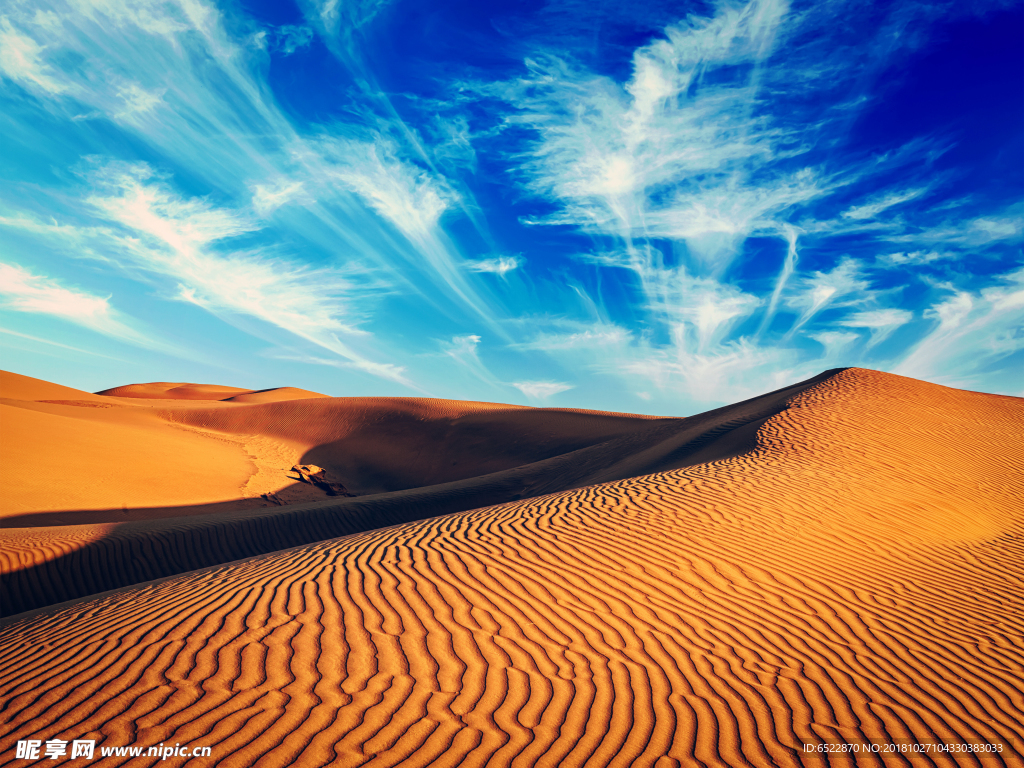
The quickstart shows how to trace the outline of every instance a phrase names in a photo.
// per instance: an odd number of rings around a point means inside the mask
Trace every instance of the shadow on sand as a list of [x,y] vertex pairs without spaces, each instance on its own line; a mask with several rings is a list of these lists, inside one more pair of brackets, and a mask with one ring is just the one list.
[[[0,616],[8,618],[101,593],[329,539],[430,518],[733,457],[757,448],[757,429],[770,417],[786,409],[789,397],[837,373],[834,369],[787,388],[691,417],[650,423],[652,428],[511,469],[440,484],[352,498],[333,498],[311,503],[243,509],[224,509],[233,503],[133,511],[140,518],[152,513],[154,518],[115,522],[108,518],[100,531],[87,525],[55,526],[62,519],[82,520],[87,511],[37,514],[8,519],[3,526],[4,551],[0,581]],[[314,448],[302,461],[313,464],[318,457]],[[49,520],[51,527],[37,527]]]

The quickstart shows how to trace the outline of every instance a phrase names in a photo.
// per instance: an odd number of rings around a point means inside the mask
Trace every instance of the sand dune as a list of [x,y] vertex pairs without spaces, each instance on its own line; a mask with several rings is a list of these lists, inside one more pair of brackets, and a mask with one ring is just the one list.
[[249,403],[260,403],[290,400],[329,397],[322,394],[292,387],[282,387],[259,390],[247,390],[242,388],[188,383],[154,382],[121,386],[99,391],[96,396],[158,400],[219,401]]
[[280,401],[319,398],[326,398],[330,396],[292,387],[279,387],[270,389],[245,392],[222,399],[227,402],[254,403],[279,402]]
[[102,396],[34,378],[0,370],[0,400],[41,401],[65,400],[80,401],[106,402]]
[[68,388],[35,387],[26,378],[5,374],[0,384],[0,416],[4,437],[0,444],[0,517],[44,511],[107,508],[120,512],[130,507],[222,502],[241,498],[240,490],[251,473],[251,465],[241,447],[219,436],[183,429],[161,418],[155,410],[122,405],[119,398],[100,397]]
[[[257,499],[259,510],[228,502],[187,507],[58,512],[17,515],[2,522],[18,530],[0,531],[0,572],[10,585],[7,615],[109,589],[302,544],[405,522],[733,456],[756,445],[756,430],[770,414],[779,413],[794,394],[827,377],[827,373],[806,382],[688,419],[647,417],[563,409],[538,409],[442,400],[347,398],[238,409],[181,409],[163,414],[166,419],[185,420],[202,435],[222,435],[243,443],[254,459],[263,440],[273,445],[292,445],[293,454],[279,457],[278,465],[291,466],[301,450],[305,461],[322,466],[359,498],[342,500],[296,484],[271,496],[284,507]],[[97,571],[87,563],[120,558],[119,568]],[[259,473],[248,480],[247,489],[260,481]]]
[[[292,504],[326,499],[296,481],[289,468],[302,463],[324,467],[354,494],[367,495],[469,480],[470,486],[488,489],[474,507],[667,468],[691,461],[682,456],[713,440],[724,446],[720,432],[735,442],[737,425],[746,425],[745,439],[751,439],[757,422],[782,408],[783,394],[757,399],[754,407],[742,404],[688,419],[413,398],[331,398],[292,388],[250,392],[217,400],[196,401],[194,392],[220,394],[232,388],[162,383],[119,387],[106,392],[143,392],[141,396],[90,395],[63,387],[63,399],[49,399],[57,391],[14,374],[4,374],[13,395],[1,401],[12,434],[25,437],[5,442],[3,461],[7,476],[0,502],[0,524],[24,526],[115,522],[273,506],[266,496]],[[21,469],[44,455],[52,471],[26,474]],[[590,452],[529,470],[522,468],[588,448]],[[516,469],[514,476],[494,479],[493,474]],[[193,394],[178,398],[161,396],[186,391]],[[716,447],[706,457],[723,457]],[[61,477],[56,489],[53,472]]]
[[239,394],[248,393],[252,391],[242,388],[178,382],[153,382],[149,383],[126,385],[103,390],[95,394],[103,396],[124,397],[145,399],[218,400],[222,400]]
[[[427,478],[435,483],[337,502],[113,525],[3,530],[5,576],[32,573],[108,585],[143,560],[191,559],[199,549],[221,564],[10,618],[0,628],[0,765],[12,764],[16,739],[94,738],[103,746],[174,744],[211,747],[212,758],[187,761],[189,765],[687,766],[852,765],[850,759],[809,757],[801,745],[865,738],[880,744],[986,742],[1003,751],[980,762],[969,754],[861,756],[856,765],[1020,765],[1024,725],[1024,406],[1021,399],[964,392],[861,369],[845,369],[746,403],[683,420],[552,411],[550,430],[532,409],[406,401],[360,403],[310,440],[341,468],[358,466],[344,438],[372,447],[373,426],[426,447],[441,434],[474,435],[507,428],[507,454],[479,459],[490,477],[464,476],[434,455],[390,475],[371,468],[367,488]],[[256,426],[267,439],[292,439],[273,424],[322,425],[326,400],[171,409],[161,417],[191,428],[238,435]],[[522,499],[380,529],[380,515],[414,513],[519,482]],[[288,546],[288,530],[316,537],[348,524],[362,532],[232,562],[241,546]],[[46,549],[89,554],[47,560]],[[71,570],[33,568],[60,560]],[[26,577],[19,590],[44,589]]]

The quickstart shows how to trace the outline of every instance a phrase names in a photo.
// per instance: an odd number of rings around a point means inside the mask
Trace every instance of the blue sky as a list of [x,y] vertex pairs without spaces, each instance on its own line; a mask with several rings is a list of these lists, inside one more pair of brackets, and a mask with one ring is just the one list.
[[970,389],[1024,396],[1024,4],[1001,2],[648,2],[640,10],[605,0],[501,3],[349,0],[214,3],[209,0],[1,0],[0,13],[0,351],[4,368],[89,390],[138,381],[194,381],[247,387],[298,386],[334,395],[426,396],[684,415],[760,394],[833,367],[862,366]]

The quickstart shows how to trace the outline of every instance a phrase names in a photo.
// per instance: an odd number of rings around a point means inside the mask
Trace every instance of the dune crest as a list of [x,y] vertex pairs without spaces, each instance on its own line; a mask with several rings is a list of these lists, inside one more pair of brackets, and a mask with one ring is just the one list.
[[[790,389],[776,412],[766,417],[759,399],[706,421],[707,429],[661,456],[668,462],[695,455],[722,434],[758,425],[722,458],[313,543],[200,570],[8,619],[0,627],[0,755],[7,759],[17,738],[94,738],[103,745],[210,745],[216,765],[800,766],[830,763],[806,755],[804,743],[984,743],[1001,748],[982,765],[1019,765],[1024,737],[1024,448],[1024,401],[961,391],[861,369],[845,369]],[[196,521],[191,545],[207,549],[260,535],[274,519],[235,519],[205,539]],[[363,499],[279,511],[294,523],[328,524]],[[974,756],[934,754],[921,764],[976,765]],[[905,757],[871,757],[856,764],[918,764]],[[21,554],[45,529],[23,529]]]
[[7,371],[0,370],[0,400],[6,399],[33,402],[52,400],[65,400],[99,402],[103,402],[105,398],[88,392]]
[[250,391],[224,398],[224,402],[257,403],[276,402],[290,400],[325,398],[330,396],[293,387],[280,387],[263,390]]
[[103,396],[148,399],[214,400],[222,400],[228,397],[251,392],[244,388],[177,382],[152,382],[148,383],[125,385],[107,389],[96,393]]

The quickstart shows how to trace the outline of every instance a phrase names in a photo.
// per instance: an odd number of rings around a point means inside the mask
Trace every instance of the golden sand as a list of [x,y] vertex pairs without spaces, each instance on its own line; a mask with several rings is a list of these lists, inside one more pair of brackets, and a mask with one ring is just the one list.
[[[76,422],[82,439],[151,428],[153,459],[178,437],[200,447],[226,478],[249,440],[268,440],[337,475],[358,497],[224,512],[206,500],[220,485],[200,478],[176,515],[65,526],[9,527],[1,531],[5,600],[36,609],[0,624],[0,765],[12,764],[17,739],[93,739],[105,746],[209,745],[213,756],[186,763],[197,766],[488,766],[854,765],[849,758],[809,756],[804,745],[867,740],[881,745],[985,743],[1003,750],[981,761],[966,753],[859,755],[856,765],[1020,765],[1024,728],[1024,400],[962,391],[862,369],[844,369],[744,403],[685,420],[413,399],[313,399],[258,402],[139,399],[111,408],[40,403],[4,381],[4,443],[10,443],[9,408],[35,426],[45,418]],[[44,494],[15,473],[3,493],[22,500],[8,524],[24,523],[26,512],[104,514],[102,507],[31,508]],[[17,436],[21,459],[50,465],[53,446]],[[62,455],[69,478],[100,471]],[[54,399],[125,403],[67,392]],[[239,482],[259,475],[252,461]]]

